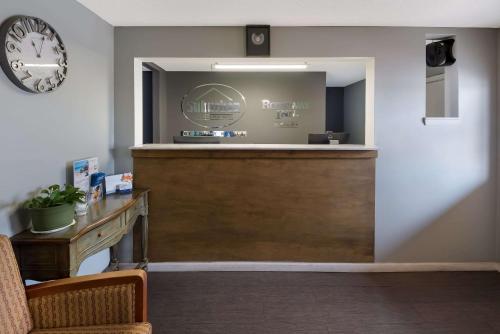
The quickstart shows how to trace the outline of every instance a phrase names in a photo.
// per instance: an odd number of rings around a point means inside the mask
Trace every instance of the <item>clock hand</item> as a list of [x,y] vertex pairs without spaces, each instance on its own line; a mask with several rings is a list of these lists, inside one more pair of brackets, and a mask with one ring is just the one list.
[[39,57],[41,57],[42,50],[45,39],[45,37],[42,37],[42,41],[40,47]]
[[45,39],[45,37],[42,37],[41,39],[40,48],[41,49],[37,50],[36,44],[34,40],[32,38],[32,46],[34,47],[37,57],[40,58],[41,56],[43,46]]
[[37,57],[40,57],[37,51],[36,46],[34,40],[32,40],[32,46],[34,47]]

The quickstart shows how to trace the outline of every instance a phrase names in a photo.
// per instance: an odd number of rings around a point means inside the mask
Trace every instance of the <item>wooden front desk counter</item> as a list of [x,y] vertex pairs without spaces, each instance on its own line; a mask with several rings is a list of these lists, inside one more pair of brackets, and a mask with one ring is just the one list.
[[358,145],[301,145],[207,144],[203,145],[181,144],[151,144],[132,148],[135,187],[151,189],[149,213],[149,259],[154,262],[175,261],[289,261],[312,262],[372,262],[374,255],[375,163],[377,152],[375,148]]

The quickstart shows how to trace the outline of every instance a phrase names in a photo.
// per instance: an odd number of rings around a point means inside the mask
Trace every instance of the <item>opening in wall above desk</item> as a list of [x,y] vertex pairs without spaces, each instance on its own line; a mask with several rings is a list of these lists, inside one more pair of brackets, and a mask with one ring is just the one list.
[[[152,114],[158,121],[153,122],[154,143],[168,143],[182,131],[247,131],[247,136],[223,137],[222,143],[247,143],[306,144],[308,133],[343,132],[347,120],[353,144],[374,144],[374,58],[368,57],[327,58],[323,57],[285,58],[135,58],[134,63],[136,101],[141,101],[141,74],[144,64],[153,64],[153,76],[158,75],[158,88],[153,87],[156,109]],[[345,101],[338,105],[345,105],[350,117],[330,117],[325,115],[330,113],[326,90],[333,87],[346,88]],[[143,115],[140,104],[135,104],[135,144],[141,144],[140,127]],[[362,128],[358,131],[351,131],[352,121]],[[354,104],[357,99],[363,103]],[[346,113],[342,106],[340,113]],[[331,127],[333,121],[338,127]],[[355,114],[352,109],[360,109]]]
[[423,121],[425,125],[432,124],[441,124],[445,122],[457,120],[459,117],[458,93],[459,95],[458,80],[458,62],[456,52],[456,38],[454,35],[440,34],[426,34],[426,113]]

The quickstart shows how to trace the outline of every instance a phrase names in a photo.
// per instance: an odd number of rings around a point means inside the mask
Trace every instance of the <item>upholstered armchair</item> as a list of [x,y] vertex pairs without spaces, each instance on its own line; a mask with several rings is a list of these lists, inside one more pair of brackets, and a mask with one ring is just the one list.
[[148,334],[152,332],[151,325],[147,322],[147,298],[146,273],[141,270],[131,270],[114,272],[56,280],[26,287],[23,285],[15,257],[9,239],[0,235],[0,334],[62,334],[66,333],[77,334]]

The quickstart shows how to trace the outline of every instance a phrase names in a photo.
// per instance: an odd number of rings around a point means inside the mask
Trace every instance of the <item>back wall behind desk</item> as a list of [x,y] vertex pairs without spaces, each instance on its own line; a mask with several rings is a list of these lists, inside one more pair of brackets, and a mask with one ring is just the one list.
[[[208,130],[193,123],[184,117],[181,111],[181,101],[183,96],[193,88],[202,84],[213,83],[228,85],[242,93],[246,100],[246,110],[242,118],[234,124],[219,130],[247,130],[249,135],[245,138],[226,138],[222,141],[229,143],[267,143],[306,144],[308,133],[321,133],[325,131],[325,94],[326,74],[322,72],[263,73],[211,72],[166,72],[166,110],[159,111],[167,114],[159,116],[160,122],[157,127],[160,133],[158,142],[171,144],[173,136],[179,135],[182,130]],[[298,126],[286,128],[275,125],[276,117],[276,111],[262,108],[262,100],[269,100],[273,102],[306,102],[310,105],[308,109],[299,111]]]

